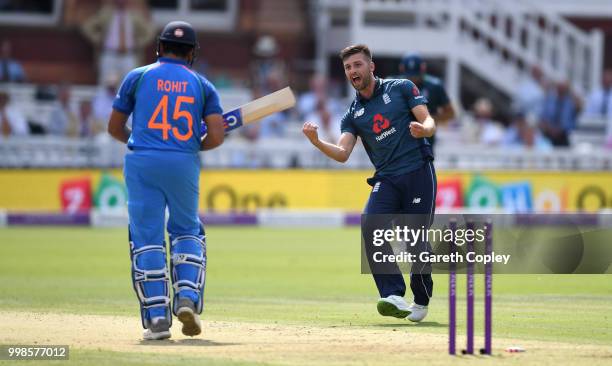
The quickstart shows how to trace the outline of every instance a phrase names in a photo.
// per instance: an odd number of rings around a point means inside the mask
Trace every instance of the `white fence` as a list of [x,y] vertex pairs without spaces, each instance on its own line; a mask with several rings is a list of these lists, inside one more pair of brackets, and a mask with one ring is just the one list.
[[[526,149],[494,148],[476,145],[447,144],[442,140],[435,151],[437,169],[486,170],[568,170],[612,171],[612,155],[610,151],[598,148],[582,149],[558,149],[547,151],[538,151]],[[231,138],[221,148],[201,153],[202,165],[211,168],[270,168],[275,169],[296,168],[317,169],[321,168],[342,169],[373,169],[362,146],[357,146],[347,164],[340,164],[330,160],[303,139],[266,139],[255,142]],[[126,147],[104,136],[96,139],[85,140],[51,137],[40,137],[0,139],[0,168],[59,168],[118,167],[122,166]]]
[[603,60],[603,36],[601,31],[584,32],[547,7],[545,2],[535,6],[533,1],[475,0],[321,0],[317,3],[319,14],[316,25],[318,47],[317,52],[319,71],[326,73],[328,55],[335,55],[348,44],[368,43],[376,55],[393,56],[398,57],[409,51],[422,53],[424,57],[441,58],[447,61],[446,81],[451,97],[457,100],[460,80],[460,66],[465,66],[506,94],[512,95],[517,80],[528,72],[530,66],[539,65],[547,77],[558,81],[567,80],[580,92],[588,91],[599,84]]

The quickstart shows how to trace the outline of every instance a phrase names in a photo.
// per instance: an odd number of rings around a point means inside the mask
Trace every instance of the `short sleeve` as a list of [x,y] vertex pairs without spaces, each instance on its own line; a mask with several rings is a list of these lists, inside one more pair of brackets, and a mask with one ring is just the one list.
[[217,90],[211,82],[204,78],[200,77],[201,82],[204,89],[205,101],[203,112],[203,117],[206,117],[212,114],[222,114],[223,111],[220,105],[220,99]]
[[407,100],[410,110],[419,105],[427,105],[427,99],[421,94],[419,89],[414,83],[409,80],[400,80],[400,88],[402,96]]
[[341,133],[349,132],[355,136],[357,136],[357,133],[354,127],[353,121],[353,117],[351,113],[351,108],[349,108],[345,114],[343,116],[341,120],[340,127]]
[[136,69],[138,70],[133,70],[127,74],[122,83],[120,87],[113,103],[113,109],[114,109],[127,115],[130,115],[133,111],[135,103],[135,89],[141,76],[144,71]]

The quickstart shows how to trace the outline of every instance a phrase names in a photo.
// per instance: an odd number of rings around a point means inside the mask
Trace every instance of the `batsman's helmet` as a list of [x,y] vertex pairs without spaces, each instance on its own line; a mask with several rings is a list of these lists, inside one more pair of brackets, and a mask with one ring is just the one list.
[[161,42],[169,42],[185,44],[190,45],[197,48],[198,44],[196,35],[195,31],[192,26],[188,23],[183,21],[172,21],[165,26],[162,31],[158,39]]
[[157,41],[157,56],[161,56],[160,47],[160,43],[174,43],[192,46],[194,50],[193,57],[190,62],[191,66],[197,57],[197,51],[199,48],[195,31],[189,23],[182,21],[172,21],[164,27]]

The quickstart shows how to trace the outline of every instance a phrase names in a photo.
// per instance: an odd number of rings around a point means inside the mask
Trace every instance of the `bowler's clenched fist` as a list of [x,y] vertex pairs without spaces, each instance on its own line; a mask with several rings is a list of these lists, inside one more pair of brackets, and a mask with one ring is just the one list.
[[409,124],[410,134],[415,138],[433,137],[432,136],[434,131],[430,128],[425,127],[423,124],[415,121],[414,121]]
[[303,134],[309,139],[311,143],[315,143],[319,140],[317,131],[318,127],[315,123],[309,122],[305,122],[302,129]]

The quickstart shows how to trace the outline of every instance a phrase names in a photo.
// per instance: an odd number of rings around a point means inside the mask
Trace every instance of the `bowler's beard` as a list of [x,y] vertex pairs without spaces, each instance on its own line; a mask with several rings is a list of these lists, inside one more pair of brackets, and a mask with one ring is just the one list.
[[356,84],[352,82],[352,86],[353,86],[355,90],[359,92],[364,90],[368,88],[372,80],[372,78],[371,74],[368,73],[366,76],[362,77],[361,76],[361,81],[359,85],[354,85]]

